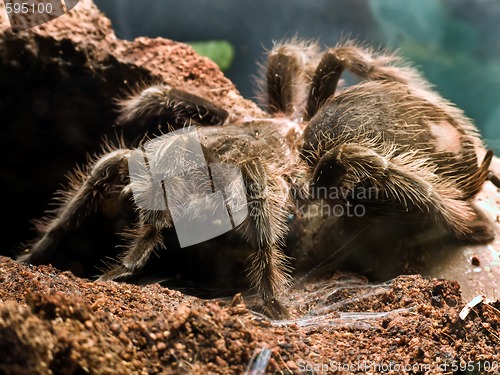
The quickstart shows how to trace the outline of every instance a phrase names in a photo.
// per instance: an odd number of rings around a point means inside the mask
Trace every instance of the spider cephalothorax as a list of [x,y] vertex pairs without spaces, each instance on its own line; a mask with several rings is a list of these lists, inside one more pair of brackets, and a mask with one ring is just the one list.
[[[235,118],[222,108],[198,96],[164,85],[151,86],[121,102],[122,110],[118,122],[139,147],[120,147],[109,150],[75,177],[55,215],[47,219],[39,238],[21,259],[36,264],[49,262],[54,248],[67,231],[78,226],[84,218],[110,197],[109,191],[121,199],[132,199],[136,207],[138,221],[127,234],[128,243],[117,264],[103,275],[101,279],[124,280],[142,270],[153,252],[164,248],[163,229],[173,227],[186,234],[193,223],[208,225],[215,231],[222,229],[222,220],[205,220],[217,211],[228,213],[227,220],[246,240],[252,255],[248,261],[249,275],[264,301],[267,314],[278,319],[288,314],[276,297],[288,279],[288,262],[282,251],[288,218],[293,212],[297,191],[302,199],[328,199],[314,192],[322,188],[342,190],[341,201],[347,205],[358,189],[377,189],[377,196],[364,196],[361,201],[371,213],[428,221],[444,228],[458,239],[485,243],[493,238],[487,222],[482,222],[470,202],[487,179],[492,153],[488,151],[477,160],[483,146],[475,128],[462,112],[433,92],[415,70],[401,65],[401,61],[393,55],[376,52],[347,43],[319,54],[317,45],[291,42],[278,45],[269,53],[266,74],[268,118]],[[339,79],[345,68],[362,79],[361,83],[336,92]]]

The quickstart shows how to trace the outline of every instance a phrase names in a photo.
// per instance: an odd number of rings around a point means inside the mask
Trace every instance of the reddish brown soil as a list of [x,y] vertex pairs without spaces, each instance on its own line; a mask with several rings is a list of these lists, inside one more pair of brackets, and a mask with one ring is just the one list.
[[291,307],[294,319],[286,322],[273,322],[249,310],[238,295],[231,301],[197,299],[156,285],[142,287],[111,282],[93,282],[75,277],[67,272],[60,272],[49,266],[31,267],[0,257],[0,345],[1,351],[0,374],[64,374],[73,373],[122,374],[183,373],[201,374],[214,373],[231,374],[244,373],[256,355],[269,351],[270,359],[260,367],[266,373],[358,373],[383,373],[406,366],[407,373],[452,373],[455,366],[496,365],[500,348],[500,302],[477,305],[463,322],[458,316],[464,305],[457,284],[443,280],[426,280],[419,276],[402,276],[389,283],[373,286],[354,276],[337,274],[327,279],[300,281],[287,293],[286,304]]

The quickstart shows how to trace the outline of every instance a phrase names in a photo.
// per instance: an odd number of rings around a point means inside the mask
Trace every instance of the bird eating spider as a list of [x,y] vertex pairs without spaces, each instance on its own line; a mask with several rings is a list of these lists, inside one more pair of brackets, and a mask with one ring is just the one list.
[[[488,169],[493,156],[491,151],[481,152],[484,146],[474,125],[460,110],[436,93],[417,70],[407,65],[394,54],[359,46],[352,42],[343,43],[321,52],[316,43],[291,41],[277,44],[268,54],[265,76],[267,118],[235,117],[221,107],[201,97],[162,83],[139,90],[120,102],[121,113],[116,123],[137,141],[134,147],[112,146],[73,175],[56,211],[43,219],[39,236],[18,260],[35,264],[50,263],[57,245],[68,231],[76,228],[101,205],[110,199],[131,200],[135,206],[137,220],[126,233],[127,243],[117,262],[100,279],[123,281],[141,272],[155,251],[172,251],[164,248],[164,230],[179,225],[184,219],[184,234],[196,236],[199,232],[189,230],[189,223],[207,223],[206,218],[216,212],[224,212],[234,231],[247,241],[251,254],[248,260],[248,276],[264,302],[265,313],[272,318],[281,319],[289,315],[278,295],[289,282],[291,269],[283,250],[289,215],[293,214],[295,194],[301,191],[306,199],[322,199],[328,204],[334,204],[314,193],[320,189],[336,189],[353,194],[344,194],[341,203],[348,205],[357,189],[376,189],[378,194],[363,201],[368,210],[431,223],[444,229],[457,239],[475,243],[484,243],[493,240],[492,225],[481,216],[471,202],[487,179],[500,186],[498,179]],[[339,81],[345,69],[361,79],[359,83],[339,90]],[[222,226],[220,216],[210,222],[210,230]]]

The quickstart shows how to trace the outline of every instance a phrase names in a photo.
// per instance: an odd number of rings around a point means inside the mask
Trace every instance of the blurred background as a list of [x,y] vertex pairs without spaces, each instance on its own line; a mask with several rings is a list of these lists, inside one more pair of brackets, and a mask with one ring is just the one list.
[[332,46],[342,38],[349,37],[377,46],[398,49],[402,55],[419,67],[442,95],[462,108],[476,123],[490,147],[500,154],[500,3],[496,0],[427,0],[411,1],[389,0],[242,0],[238,1],[230,0],[151,0],[140,2],[132,0],[95,0],[96,4],[112,20],[117,36],[124,39],[133,39],[139,36],[164,37],[179,41],[192,43],[199,52],[212,58],[219,64],[245,97],[254,99],[256,91],[252,77],[258,74],[257,62],[263,62],[263,54],[275,41],[295,36],[316,39],[324,46]]

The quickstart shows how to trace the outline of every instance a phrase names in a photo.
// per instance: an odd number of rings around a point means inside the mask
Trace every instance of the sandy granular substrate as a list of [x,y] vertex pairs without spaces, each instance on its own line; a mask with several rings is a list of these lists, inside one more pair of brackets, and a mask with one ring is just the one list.
[[271,321],[249,310],[240,296],[223,300],[202,300],[155,285],[141,286],[111,282],[96,282],[75,277],[70,272],[60,272],[50,266],[30,267],[6,258],[0,258],[0,374],[137,374],[176,373],[205,374],[210,373],[233,374],[254,370],[263,373],[401,373],[452,373],[461,366],[478,367],[496,366],[500,349],[500,301],[490,304],[478,304],[463,321],[458,315],[464,306],[458,284],[446,280],[425,279],[420,276],[402,276],[384,284],[372,285],[353,275],[335,274],[322,279],[298,280],[283,300],[291,308],[293,319],[285,322]]

